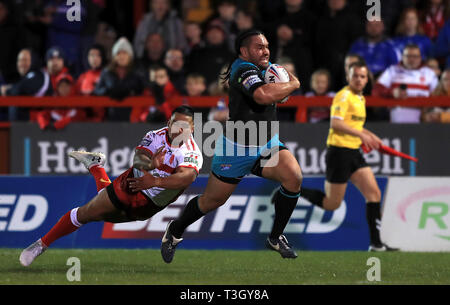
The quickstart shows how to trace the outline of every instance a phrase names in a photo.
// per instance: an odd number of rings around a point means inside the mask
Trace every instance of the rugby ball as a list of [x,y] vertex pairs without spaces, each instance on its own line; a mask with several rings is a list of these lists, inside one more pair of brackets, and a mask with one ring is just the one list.
[[[285,69],[285,68],[277,64],[272,64],[266,69],[265,74],[265,83],[280,83],[289,82],[290,78],[289,79],[289,75]],[[285,103],[288,99],[288,97],[285,97],[284,99],[279,102],[280,103]]]

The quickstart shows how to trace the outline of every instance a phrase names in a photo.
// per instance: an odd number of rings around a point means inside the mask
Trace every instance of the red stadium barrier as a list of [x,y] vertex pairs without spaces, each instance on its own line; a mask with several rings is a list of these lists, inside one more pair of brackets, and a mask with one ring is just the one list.
[[[88,96],[86,97],[67,97],[63,98],[55,97],[4,97],[0,98],[0,107],[12,106],[23,107],[49,107],[53,108],[58,107],[138,107],[154,105],[155,102],[153,97],[130,97],[120,101],[113,100],[107,97],[96,97]],[[403,100],[379,98],[380,97],[366,97],[366,106],[371,107],[392,107],[396,106],[415,107],[450,107],[450,98],[446,97],[410,98]],[[332,101],[331,97],[315,97],[291,96],[287,103],[277,105],[281,107],[296,108],[296,122],[304,123],[307,122],[307,109],[310,107],[330,106]],[[181,105],[187,103],[193,107],[216,107],[218,99],[223,99],[228,103],[228,97],[212,96],[192,97],[182,96],[170,99],[169,103],[174,106]]]

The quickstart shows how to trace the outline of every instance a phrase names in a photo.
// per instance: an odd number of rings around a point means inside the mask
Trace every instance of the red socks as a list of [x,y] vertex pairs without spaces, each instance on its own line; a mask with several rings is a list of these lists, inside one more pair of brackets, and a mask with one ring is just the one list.
[[78,207],[68,212],[63,216],[60,219],[46,235],[41,238],[41,240],[47,247],[51,245],[54,241],[75,231],[79,228],[82,224],[78,222],[77,217],[77,213]]
[[92,166],[89,170],[91,174],[92,174],[95,180],[97,188],[97,192],[99,192],[110,184],[112,183],[103,167],[96,165]]
[[[79,228],[82,224],[77,221],[77,215],[78,207],[68,212],[63,216],[60,219],[46,235],[41,238],[41,240],[47,247],[51,245],[54,241],[75,231]],[[89,169],[95,180],[98,192],[110,184],[111,182],[103,167],[96,165]]]

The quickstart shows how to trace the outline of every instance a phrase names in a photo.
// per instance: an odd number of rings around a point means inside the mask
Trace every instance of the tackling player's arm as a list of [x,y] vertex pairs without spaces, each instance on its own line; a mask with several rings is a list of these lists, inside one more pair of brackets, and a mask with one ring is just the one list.
[[284,83],[271,83],[265,84],[257,88],[253,93],[253,97],[256,103],[264,105],[269,105],[282,100],[289,95],[295,90],[300,87],[300,83],[298,79],[292,74],[288,72],[291,81]]
[[167,177],[155,177],[148,172],[144,171],[144,176],[137,178],[128,178],[127,180],[132,191],[136,192],[153,187],[160,187],[166,189],[184,189],[194,182],[196,178],[198,173],[194,168],[186,167],[178,167],[173,174]]
[[162,162],[164,157],[163,147],[161,147],[152,155],[149,150],[141,149],[135,149],[135,154],[133,160],[133,167],[143,171],[148,171],[158,167]]

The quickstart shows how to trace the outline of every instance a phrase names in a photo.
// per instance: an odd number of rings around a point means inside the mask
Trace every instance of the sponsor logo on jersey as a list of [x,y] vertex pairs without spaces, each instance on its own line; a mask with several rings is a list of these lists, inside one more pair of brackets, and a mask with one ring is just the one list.
[[358,116],[356,115],[352,115],[351,118],[353,121],[365,121],[365,117]]
[[188,156],[184,157],[184,162],[186,163],[190,163],[195,165],[198,166],[198,162],[197,157],[195,157],[191,155],[192,156]]
[[242,83],[245,89],[246,88],[248,91],[250,87],[257,83],[262,82],[263,82],[258,75],[252,75],[248,77]]

